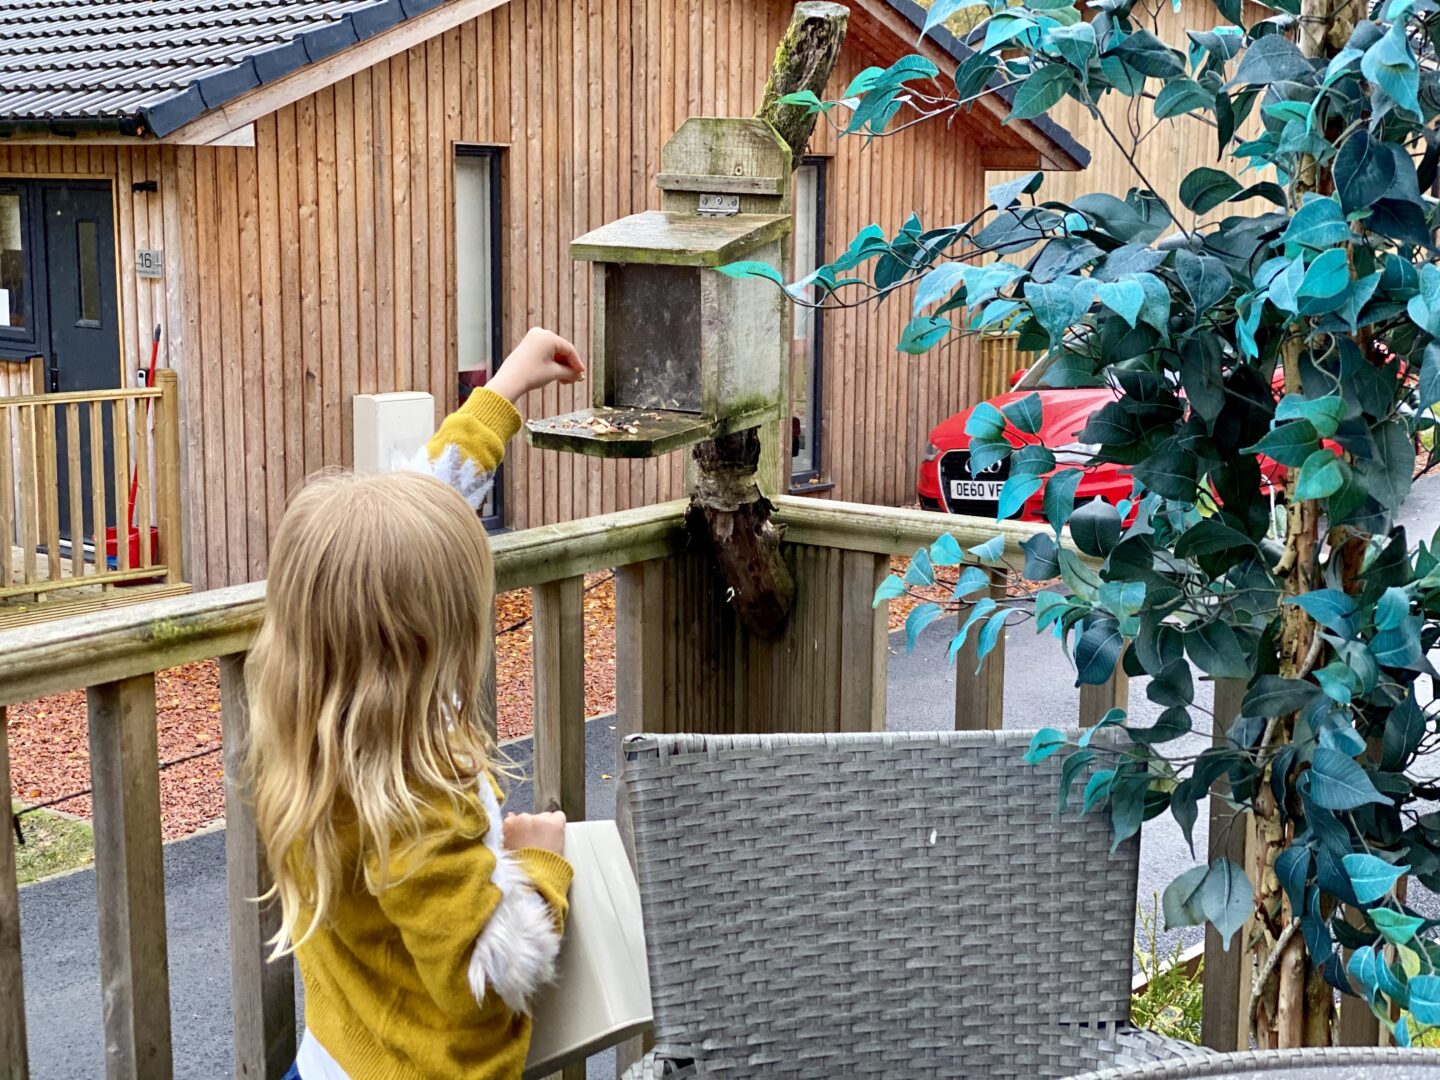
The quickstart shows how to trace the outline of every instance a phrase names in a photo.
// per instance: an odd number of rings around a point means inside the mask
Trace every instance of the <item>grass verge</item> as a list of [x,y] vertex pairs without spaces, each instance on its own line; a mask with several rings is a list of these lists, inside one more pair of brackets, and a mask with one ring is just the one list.
[[[92,864],[94,859],[93,833],[90,825],[46,810],[37,810],[20,817],[25,843],[16,845],[17,880],[21,886],[65,871]],[[17,803],[13,809],[21,809]]]

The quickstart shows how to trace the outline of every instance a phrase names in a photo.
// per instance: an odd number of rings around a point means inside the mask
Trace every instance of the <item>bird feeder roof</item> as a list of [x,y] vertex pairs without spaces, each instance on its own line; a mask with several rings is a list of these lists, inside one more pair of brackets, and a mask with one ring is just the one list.
[[690,213],[649,211],[624,218],[602,226],[574,240],[571,245],[571,256],[578,261],[707,267],[718,267],[742,258],[757,248],[787,235],[793,226],[790,215],[744,214],[711,217]]

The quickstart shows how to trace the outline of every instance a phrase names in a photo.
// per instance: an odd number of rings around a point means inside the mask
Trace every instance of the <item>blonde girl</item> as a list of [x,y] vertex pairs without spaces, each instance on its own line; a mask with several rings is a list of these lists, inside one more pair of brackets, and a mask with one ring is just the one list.
[[572,345],[547,331],[532,330],[491,381],[448,418],[409,471],[367,476],[333,475],[313,480],[292,500],[273,547],[264,621],[245,670],[253,726],[246,754],[258,828],[282,914],[272,957],[297,956],[306,992],[306,1032],[292,1075],[308,1080],[519,1080],[529,1045],[531,997],[554,971],[571,872],[562,856],[564,817],[554,814],[500,816],[482,677],[490,661],[488,628],[494,584],[490,547],[476,513],[520,418],[513,403],[552,381],[575,382],[584,372]]

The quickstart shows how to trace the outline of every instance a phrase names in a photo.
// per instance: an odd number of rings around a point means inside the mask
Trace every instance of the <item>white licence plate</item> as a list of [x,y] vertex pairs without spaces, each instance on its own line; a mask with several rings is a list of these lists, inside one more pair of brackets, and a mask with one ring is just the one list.
[[999,500],[1003,481],[951,480],[951,498],[958,499]]

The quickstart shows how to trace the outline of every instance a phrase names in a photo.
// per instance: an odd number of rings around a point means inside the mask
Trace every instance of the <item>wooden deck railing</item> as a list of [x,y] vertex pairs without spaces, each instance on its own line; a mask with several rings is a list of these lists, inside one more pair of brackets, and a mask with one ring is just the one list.
[[82,585],[109,588],[139,581],[162,581],[175,587],[183,582],[177,377],[173,371],[160,370],[154,387],[0,397],[0,598],[44,595]]
[[[781,496],[776,506],[797,580],[797,604],[782,640],[750,641],[739,628],[704,556],[690,549],[681,501],[500,536],[493,541],[498,589],[532,588],[534,609],[534,804],[556,805],[578,820],[585,812],[583,577],[613,567],[617,574],[616,741],[636,730],[874,730],[884,728],[888,632],[885,607],[873,608],[872,595],[894,554],[909,554],[945,529],[965,546],[997,532],[994,522]],[[266,963],[263,943],[276,930],[275,911],[252,902],[268,885],[237,764],[248,721],[241,680],[244,655],[264,613],[265,585],[258,583],[0,632],[0,773],[8,774],[4,707],[53,693],[85,687],[88,696],[107,1075],[112,1080],[169,1080],[172,1067],[156,734],[155,672],[218,656],[221,672],[235,1077],[275,1080],[284,1073],[295,1050],[293,967]],[[0,829],[0,1077],[17,1080],[28,1076],[13,837]],[[1231,953],[1232,966],[1212,947],[1206,965],[1207,1043],[1236,1045],[1240,949]],[[980,678],[956,678],[956,727],[1000,727],[1004,652],[999,648],[986,659]],[[1127,698],[1123,676],[1082,696],[1079,719],[1089,723]],[[1011,523],[1000,527],[1012,555],[1035,528]],[[1221,693],[1216,712],[1238,705],[1238,695]],[[625,824],[624,797],[617,799],[617,817]]]

